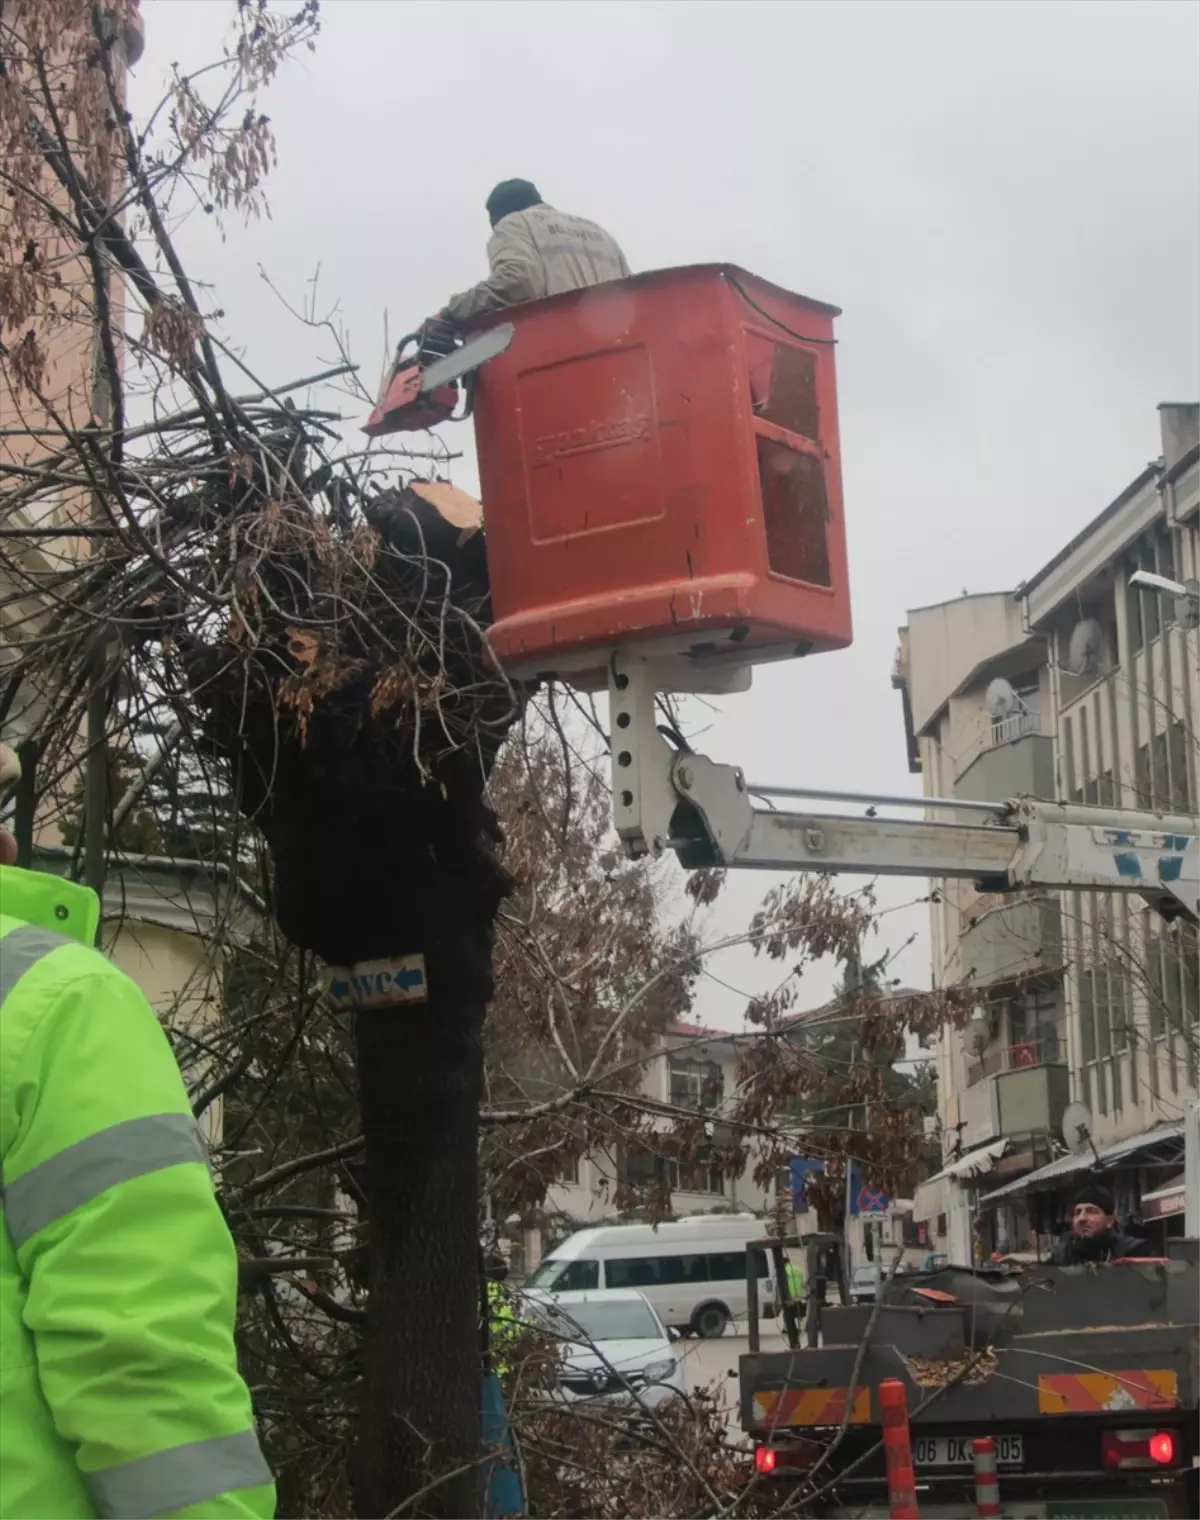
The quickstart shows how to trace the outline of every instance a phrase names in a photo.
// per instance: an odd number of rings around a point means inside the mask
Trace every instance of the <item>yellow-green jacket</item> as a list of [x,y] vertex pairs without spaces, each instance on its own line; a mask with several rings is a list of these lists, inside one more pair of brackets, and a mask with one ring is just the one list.
[[9,1520],[162,1517],[271,1517],[274,1487],[255,1434],[248,1391],[238,1372],[233,1337],[237,1284],[236,1251],[215,1199],[203,1145],[167,1038],[138,987],[92,947],[99,911],[94,893],[51,876],[0,866],[0,1166],[4,1190],[0,1235],[0,1515]]
[[511,1299],[499,1282],[493,1280],[487,1283],[488,1323],[488,1337],[494,1371],[502,1377],[510,1370],[503,1351],[517,1335],[520,1327]]

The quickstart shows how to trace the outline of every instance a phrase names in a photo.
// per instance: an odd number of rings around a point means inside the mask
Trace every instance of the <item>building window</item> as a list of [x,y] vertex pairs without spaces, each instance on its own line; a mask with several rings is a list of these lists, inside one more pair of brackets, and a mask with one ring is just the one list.
[[1196,746],[1189,743],[1187,727],[1183,721],[1176,721],[1168,731],[1167,740],[1169,780],[1168,786],[1169,806],[1171,811],[1190,814],[1196,811],[1196,800],[1189,754],[1195,759]]
[[1079,973],[1078,987],[1080,1014],[1081,1050],[1082,1061],[1086,1065],[1095,1061],[1097,1052],[1094,995],[1091,968]]
[[1077,784],[1077,772],[1075,756],[1074,725],[1069,716],[1063,724],[1065,743],[1065,765],[1064,790],[1067,797],[1074,803],[1081,800]]
[[652,1188],[661,1182],[663,1168],[661,1159],[643,1145],[632,1145],[626,1150],[625,1161],[625,1176],[628,1183],[632,1188]]
[[1136,785],[1138,805],[1143,808],[1153,808],[1153,794],[1150,744],[1144,744],[1139,747],[1136,759]]
[[1160,525],[1146,532],[1134,546],[1130,554],[1125,578],[1128,603],[1129,638],[1132,653],[1136,653],[1157,638],[1163,626],[1173,619],[1173,602],[1156,591],[1128,586],[1128,575],[1138,569],[1148,570],[1170,579],[1175,579],[1175,559],[1173,542],[1169,528]]
[[1147,936],[1148,990],[1150,1034],[1153,1040],[1161,1040],[1165,1036],[1182,1037],[1190,1066],[1194,1067],[1196,1059],[1197,1022],[1200,1017],[1200,979],[1197,967],[1197,935],[1194,927],[1178,923],[1166,932],[1151,928]]
[[720,1066],[715,1062],[707,1062],[671,1057],[669,1064],[670,1086],[670,1102],[675,1106],[710,1111],[720,1105],[723,1097],[723,1079]]
[[723,1197],[725,1189],[724,1179],[706,1159],[686,1162],[672,1160],[667,1163],[668,1180],[672,1191],[690,1192]]
[[561,1159],[557,1164],[555,1176],[558,1183],[579,1185],[580,1158],[576,1156],[568,1156]]

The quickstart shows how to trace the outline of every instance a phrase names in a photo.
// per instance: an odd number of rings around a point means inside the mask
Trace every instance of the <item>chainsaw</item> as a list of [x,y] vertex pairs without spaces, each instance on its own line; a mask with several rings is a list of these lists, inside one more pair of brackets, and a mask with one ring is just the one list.
[[[363,429],[370,438],[398,432],[424,430],[448,419],[460,420],[470,415],[473,402],[475,371],[485,362],[508,349],[515,332],[512,323],[503,323],[458,344],[456,331],[447,324],[430,324],[400,340],[392,367],[384,383],[379,399]],[[455,416],[461,389],[465,408]]]

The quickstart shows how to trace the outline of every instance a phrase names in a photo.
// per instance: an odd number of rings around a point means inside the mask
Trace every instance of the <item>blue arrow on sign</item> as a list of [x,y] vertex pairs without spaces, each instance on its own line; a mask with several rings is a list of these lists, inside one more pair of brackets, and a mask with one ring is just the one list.
[[350,967],[327,968],[326,983],[331,1002],[337,1009],[378,1009],[425,1002],[427,997],[426,975],[423,957],[417,955],[363,962]]

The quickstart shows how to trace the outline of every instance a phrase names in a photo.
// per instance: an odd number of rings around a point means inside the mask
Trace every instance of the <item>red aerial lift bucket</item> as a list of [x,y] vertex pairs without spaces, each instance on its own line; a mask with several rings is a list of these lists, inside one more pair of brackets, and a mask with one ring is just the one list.
[[521,306],[471,323],[470,333],[506,319],[517,329],[510,347],[478,370],[475,424],[495,623],[488,634],[497,657],[516,676],[561,675],[580,685],[603,680],[608,651],[621,646],[697,666],[754,663],[847,646],[851,636],[833,345],[834,307],[794,295],[727,264],[655,272]]

